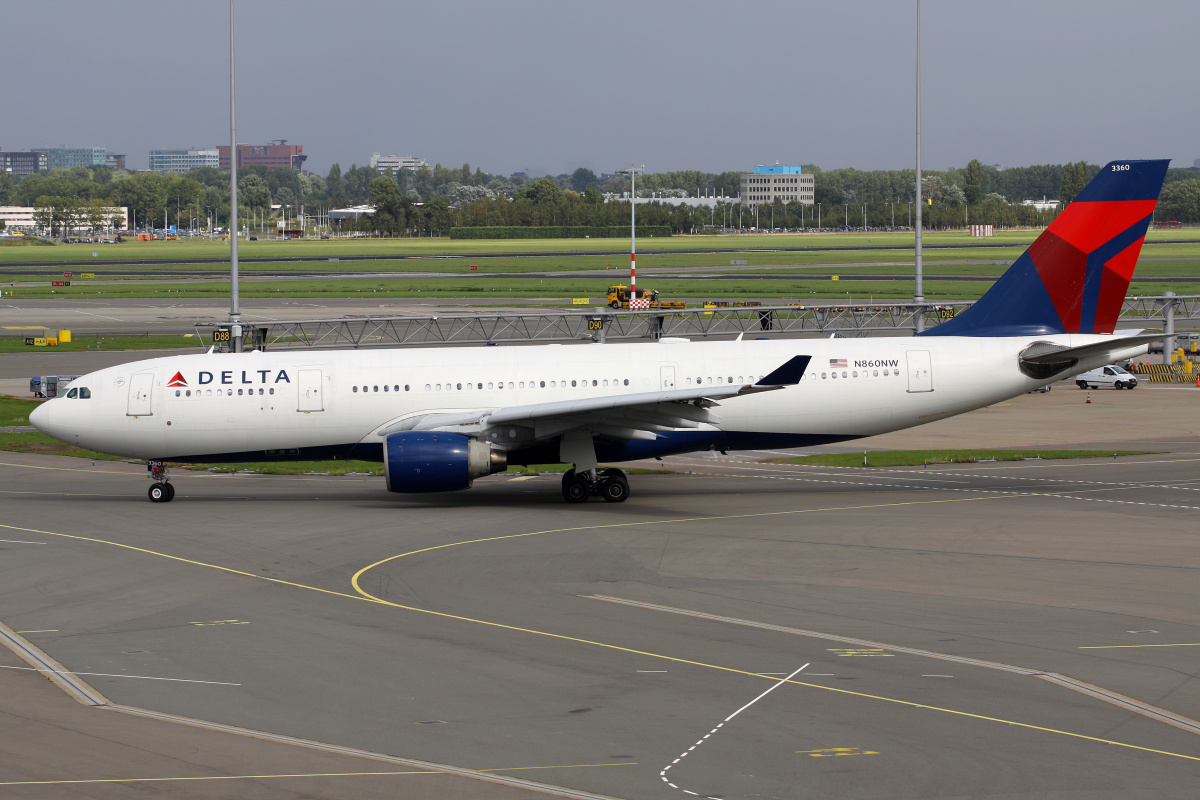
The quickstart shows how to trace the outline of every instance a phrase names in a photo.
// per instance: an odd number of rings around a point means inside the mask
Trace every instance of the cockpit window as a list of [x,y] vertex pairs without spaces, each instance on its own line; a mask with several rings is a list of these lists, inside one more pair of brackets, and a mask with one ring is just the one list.
[[80,387],[78,391],[79,391],[79,399],[90,399],[91,396],[90,389],[86,387]]
[[66,397],[70,399],[74,399],[77,397],[78,391],[77,389],[73,388],[67,392]]

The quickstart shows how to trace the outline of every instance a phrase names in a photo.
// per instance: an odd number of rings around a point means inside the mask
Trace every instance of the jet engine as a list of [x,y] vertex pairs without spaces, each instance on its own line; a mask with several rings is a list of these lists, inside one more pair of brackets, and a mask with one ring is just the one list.
[[385,437],[384,460],[386,484],[388,491],[402,493],[418,493],[468,489],[474,479],[505,470],[507,466],[506,453],[465,435],[456,433],[421,431],[396,432]]

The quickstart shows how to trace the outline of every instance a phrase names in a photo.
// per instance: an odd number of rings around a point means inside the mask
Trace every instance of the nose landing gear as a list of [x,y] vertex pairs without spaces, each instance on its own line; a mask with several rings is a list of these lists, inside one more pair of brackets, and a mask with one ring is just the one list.
[[148,496],[151,502],[159,503],[171,501],[175,495],[175,489],[169,481],[168,470],[164,462],[157,460],[147,460],[147,470],[154,483],[149,487]]

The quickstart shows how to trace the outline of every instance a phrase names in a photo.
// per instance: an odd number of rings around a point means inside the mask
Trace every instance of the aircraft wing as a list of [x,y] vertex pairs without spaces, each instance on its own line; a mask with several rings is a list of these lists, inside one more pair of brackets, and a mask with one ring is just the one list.
[[568,400],[448,413],[436,413],[408,418],[384,427],[378,433],[379,437],[403,430],[452,430],[460,432],[482,433],[490,428],[514,425],[533,430],[533,437],[539,440],[554,437],[571,430],[584,429],[617,439],[655,439],[657,432],[681,428],[695,428],[702,424],[720,424],[720,417],[711,410],[724,400],[756,393],[781,389],[799,381],[810,360],[808,355],[793,358],[755,384],[706,386],[693,388],[589,397]]

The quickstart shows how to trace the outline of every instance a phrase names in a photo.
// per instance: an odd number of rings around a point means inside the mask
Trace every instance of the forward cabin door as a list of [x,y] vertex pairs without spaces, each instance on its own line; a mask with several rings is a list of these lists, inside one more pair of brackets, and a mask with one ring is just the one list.
[[675,366],[662,366],[660,369],[660,389],[664,391],[673,390],[676,388],[675,377]]
[[318,412],[323,411],[322,384],[322,369],[298,370],[298,412]]
[[908,376],[908,393],[933,392],[933,380],[932,376],[930,351],[924,350],[910,350],[906,352]]
[[131,378],[128,395],[127,416],[152,416],[152,395],[155,376],[152,372],[135,373]]

